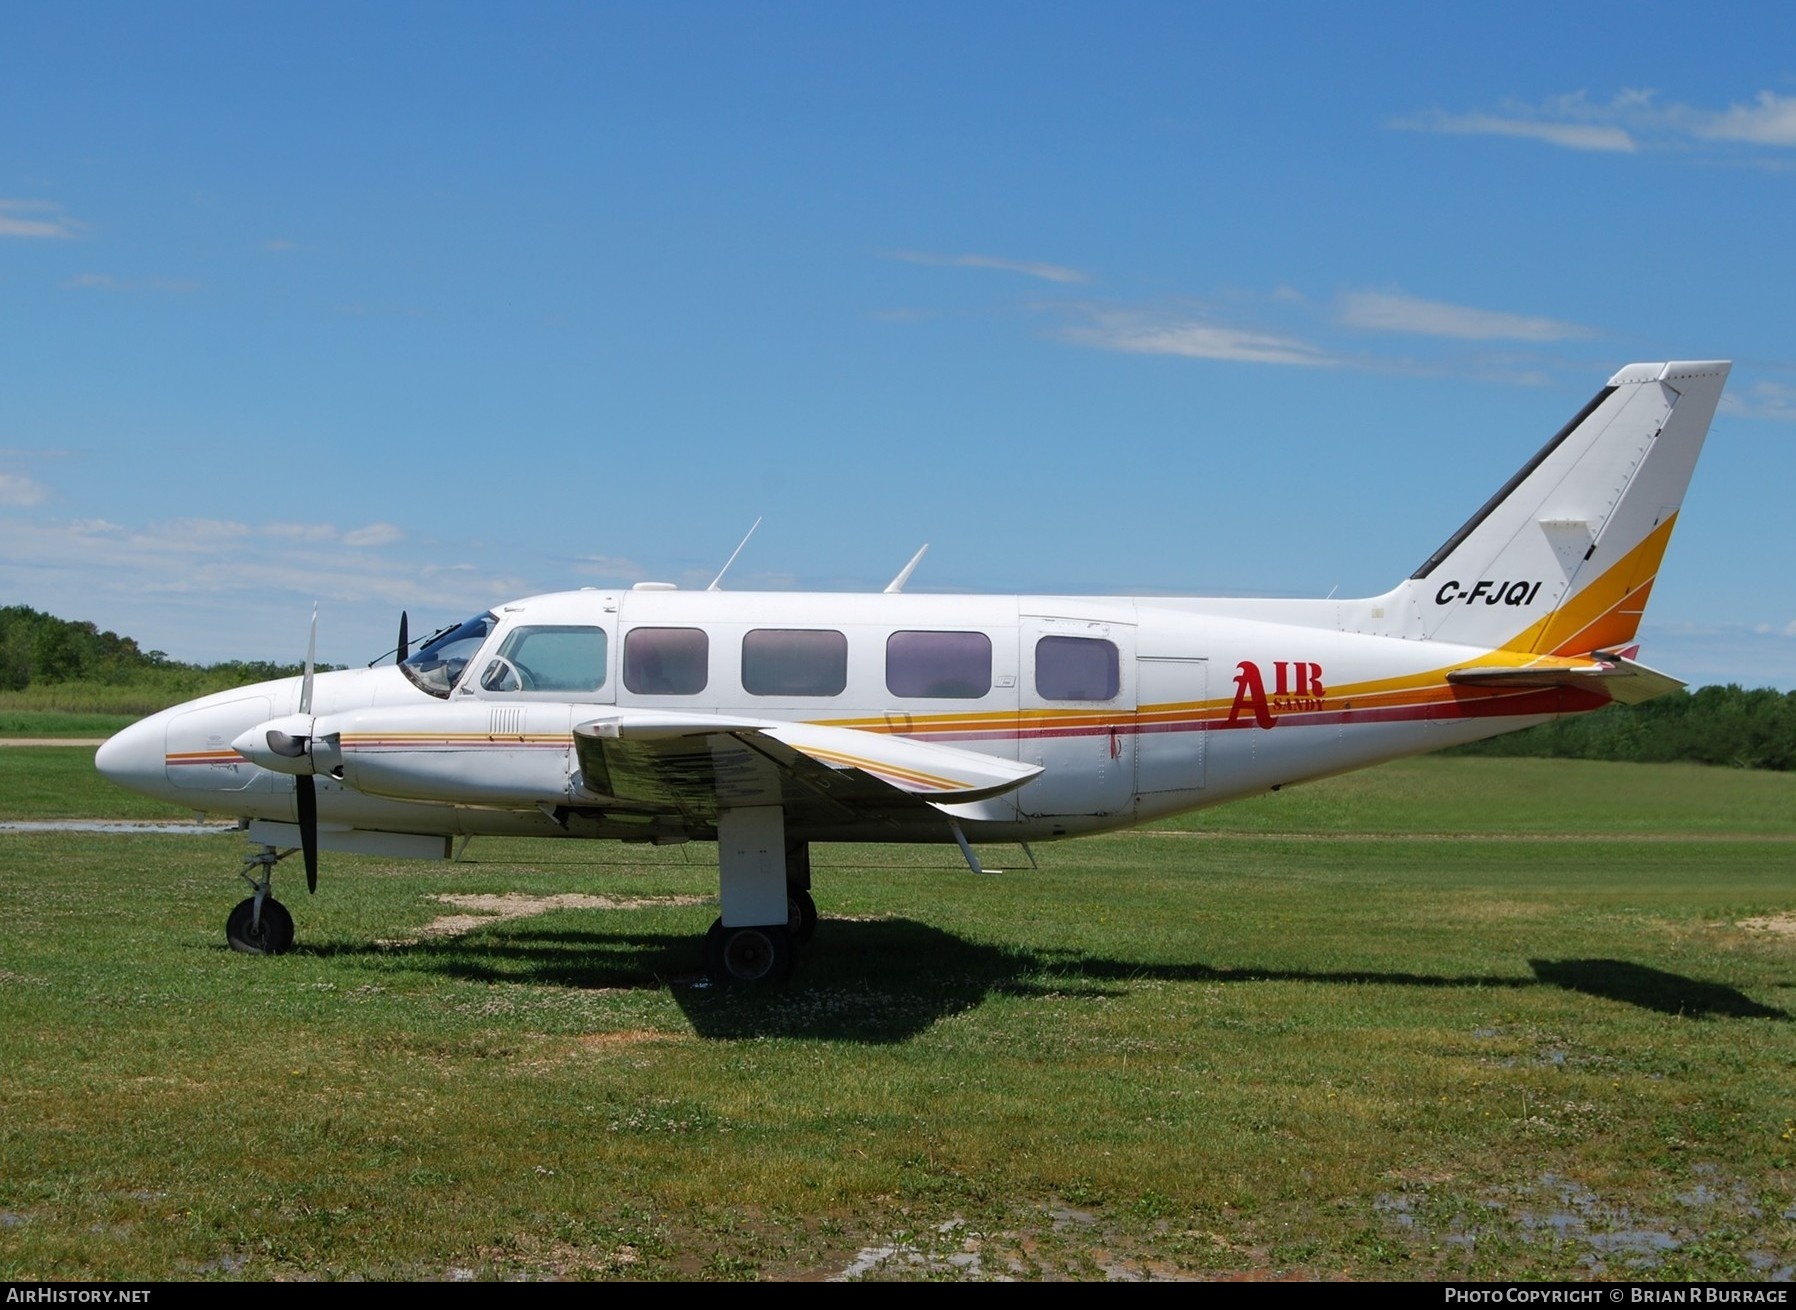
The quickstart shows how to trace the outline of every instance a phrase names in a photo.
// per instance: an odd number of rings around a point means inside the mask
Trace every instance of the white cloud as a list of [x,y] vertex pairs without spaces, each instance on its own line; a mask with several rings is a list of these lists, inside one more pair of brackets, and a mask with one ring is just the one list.
[[897,308],[873,311],[871,316],[875,321],[891,323],[908,323],[921,322],[937,317],[936,311],[913,308]]
[[1362,329],[1478,341],[1497,340],[1548,342],[1591,336],[1589,328],[1548,318],[1474,308],[1419,298],[1400,292],[1366,292],[1348,293],[1341,298],[1338,319],[1344,325]]
[[345,533],[342,540],[345,545],[359,548],[389,545],[402,539],[404,534],[398,527],[389,523],[376,523]]
[[1642,660],[1688,683],[1692,687],[1733,683],[1749,688],[1770,686],[1785,691],[1796,690],[1796,628],[1796,621],[1778,625],[1748,621],[1713,621],[1705,623],[1657,622],[1649,618],[1641,625]]
[[165,526],[172,546],[179,548],[203,548],[211,543],[225,541],[234,541],[249,535],[251,530],[247,525],[239,522],[209,519],[189,518],[172,521]]
[[342,533],[332,524],[277,521],[261,524],[257,530],[263,536],[287,542],[316,544],[337,543],[353,548],[362,548],[384,546],[403,540],[405,535],[401,529],[390,523],[376,523]]
[[1781,97],[1769,91],[1759,93],[1755,104],[1748,106],[1735,105],[1724,111],[1710,115],[1691,110],[1693,130],[1704,137],[1772,146],[1796,146],[1796,97]]
[[1743,390],[1732,390],[1724,394],[1721,404],[1722,413],[1735,417],[1796,422],[1796,385],[1773,381],[1758,381]]
[[[30,522],[0,517],[0,595],[59,594],[78,599],[60,603],[62,613],[96,605],[140,604],[157,597],[179,597],[221,632],[230,630],[232,613],[240,606],[272,604],[298,612],[318,598],[343,606],[374,606],[382,616],[390,609],[432,606],[457,614],[483,603],[546,589],[518,577],[489,573],[478,568],[372,555],[338,542],[318,542],[253,532],[244,524],[215,520],[187,519],[129,527],[99,519],[56,522]],[[387,525],[373,525],[393,533],[392,541],[403,536]]]
[[0,506],[25,507],[41,503],[48,495],[47,488],[22,475],[0,473]]
[[47,201],[0,199],[0,237],[65,239],[75,236],[78,224],[60,214],[58,207]]
[[915,251],[885,251],[885,257],[922,265],[987,269],[1016,273],[1033,278],[1062,284],[1087,282],[1089,275],[1077,269],[1048,263],[1019,260],[974,253],[952,255]]
[[576,557],[575,569],[579,573],[615,582],[631,582],[647,580],[649,575],[642,565],[628,558],[598,555],[585,555]]
[[199,289],[200,284],[195,280],[155,277],[142,279],[122,280],[104,273],[83,273],[67,279],[62,286],[70,289],[181,294],[191,293]]
[[317,542],[336,540],[339,535],[334,525],[279,522],[263,523],[259,529],[262,535],[285,540]]
[[1498,135],[1531,139],[1566,149],[1621,152],[1712,142],[1774,148],[1796,147],[1796,98],[1761,90],[1750,104],[1736,103],[1723,110],[1705,109],[1681,103],[1660,103],[1653,91],[1625,90],[1606,103],[1590,101],[1583,92],[1552,97],[1536,105],[1510,103],[1496,109],[1455,114],[1436,109],[1392,121],[1391,128],[1457,135]]
[[1342,362],[1322,350],[1298,339],[1186,318],[1157,315],[1147,311],[1083,308],[1091,325],[1062,328],[1057,338],[1075,344],[1128,353],[1172,355],[1180,357],[1291,365],[1328,366]]
[[1501,135],[1536,140],[1564,148],[1589,151],[1634,152],[1637,146],[1632,136],[1620,126],[1545,120],[1485,113],[1450,115],[1437,110],[1391,123],[1395,128],[1455,135]]

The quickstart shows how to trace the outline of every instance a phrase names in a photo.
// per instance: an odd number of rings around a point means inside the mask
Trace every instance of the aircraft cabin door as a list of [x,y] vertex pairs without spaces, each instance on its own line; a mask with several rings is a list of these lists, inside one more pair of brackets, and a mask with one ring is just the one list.
[[1132,805],[1135,777],[1135,627],[1129,624],[1024,615],[1019,620],[1019,761],[1043,765],[1044,772],[1017,792],[1018,805],[1024,816],[1104,816],[1126,812]]
[[1207,660],[1199,658],[1142,657],[1137,660],[1137,712],[1136,793],[1140,795],[1197,790],[1206,786],[1206,736],[1203,706],[1207,698]]

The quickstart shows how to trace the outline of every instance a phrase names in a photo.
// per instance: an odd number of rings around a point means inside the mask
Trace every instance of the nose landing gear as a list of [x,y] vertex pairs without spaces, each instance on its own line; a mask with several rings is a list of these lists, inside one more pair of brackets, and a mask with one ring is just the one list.
[[226,936],[230,948],[241,953],[261,955],[279,955],[291,949],[295,939],[294,921],[288,910],[270,894],[273,867],[283,858],[296,852],[291,850],[283,852],[272,846],[263,846],[246,854],[241,874],[254,890],[254,894],[234,907],[227,919]]
[[264,897],[258,911],[256,896],[242,900],[231,912],[226,923],[226,936],[231,949],[243,953],[259,955],[279,955],[291,949],[295,938],[295,926],[291,915],[281,902],[270,897]]

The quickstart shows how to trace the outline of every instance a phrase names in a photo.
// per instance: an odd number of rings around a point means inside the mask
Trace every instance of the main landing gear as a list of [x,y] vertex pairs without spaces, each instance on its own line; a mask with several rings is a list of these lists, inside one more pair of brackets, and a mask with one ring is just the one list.
[[704,948],[706,971],[714,983],[777,983],[790,977],[796,963],[797,947],[811,941],[819,919],[814,899],[808,889],[789,883],[787,887],[788,920],[786,924],[726,927],[721,918],[715,921],[705,937]]
[[811,890],[810,850],[805,840],[787,841],[783,810],[779,805],[737,806],[721,809],[718,816],[721,914],[705,937],[704,953],[705,968],[713,984],[763,984],[783,981],[792,975],[798,948],[813,939],[819,918]]
[[282,852],[272,846],[263,846],[244,855],[244,868],[239,872],[255,891],[235,907],[227,918],[226,935],[230,949],[244,953],[262,955],[279,955],[292,948],[295,938],[294,920],[288,910],[270,894],[273,866],[294,851]]
[[795,965],[795,943],[787,925],[743,926],[727,928],[719,917],[706,935],[704,946],[707,973],[715,983],[766,983],[783,981],[790,977]]

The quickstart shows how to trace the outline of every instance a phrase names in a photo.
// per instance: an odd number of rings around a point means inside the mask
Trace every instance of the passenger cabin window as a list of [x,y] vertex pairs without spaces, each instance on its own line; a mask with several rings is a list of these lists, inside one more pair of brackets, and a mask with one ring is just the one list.
[[1051,700],[1103,701],[1115,698],[1120,690],[1119,650],[1114,643],[1103,639],[1056,636],[1045,636],[1038,640],[1035,651],[1035,686],[1040,698]]
[[980,632],[928,631],[900,631],[890,635],[886,648],[886,685],[891,696],[904,698],[976,699],[984,696],[991,690],[992,668],[992,645],[988,636]]
[[704,691],[708,681],[708,635],[704,630],[691,628],[635,628],[625,635],[623,657],[623,682],[628,691],[641,695],[691,695]]
[[742,642],[742,685],[751,696],[836,696],[846,688],[847,640],[842,632],[830,630],[795,630],[761,629],[748,632]]
[[480,686],[488,692],[550,692],[583,693],[598,690],[606,679],[607,635],[602,628],[567,625],[520,626],[509,634],[482,673]]

